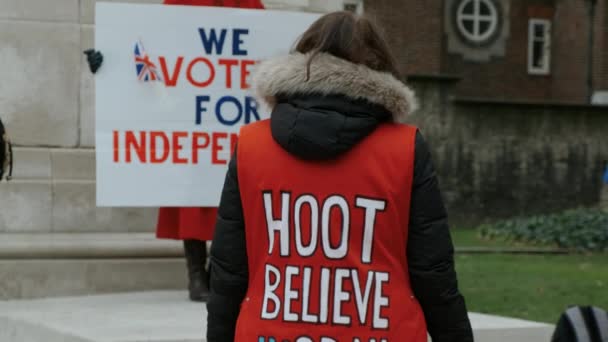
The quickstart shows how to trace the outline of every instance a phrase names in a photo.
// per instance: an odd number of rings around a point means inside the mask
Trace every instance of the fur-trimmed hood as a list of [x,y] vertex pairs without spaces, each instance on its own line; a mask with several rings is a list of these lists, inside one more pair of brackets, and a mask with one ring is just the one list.
[[272,108],[271,121],[271,129],[274,140],[288,152],[303,159],[312,160],[328,160],[336,158],[349,150],[375,130],[378,125],[388,121],[403,122],[416,106],[413,92],[389,73],[378,72],[364,66],[355,64],[328,54],[319,54],[311,62],[309,76],[307,80],[307,67],[309,55],[295,53],[287,56],[271,59],[259,64],[253,76],[253,87],[258,100]]
[[413,91],[389,73],[376,71],[365,66],[349,62],[326,53],[321,53],[313,58],[310,67],[309,79],[307,81],[307,65],[310,54],[293,53],[289,55],[270,59],[259,64],[254,72],[252,84],[257,99],[272,108],[276,105],[277,96],[308,95],[312,94],[321,95],[341,95],[356,100],[364,100],[376,105],[380,105],[390,112],[395,122],[404,122],[407,116],[417,109],[417,103]]

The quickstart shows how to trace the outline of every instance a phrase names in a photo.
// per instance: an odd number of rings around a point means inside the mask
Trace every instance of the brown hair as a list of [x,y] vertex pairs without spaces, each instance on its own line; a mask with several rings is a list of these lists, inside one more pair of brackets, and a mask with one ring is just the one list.
[[310,57],[307,67],[307,76],[310,70],[310,64],[318,53],[327,53],[353,63],[364,65],[374,70],[392,73],[395,77],[400,78],[395,61],[388,44],[376,26],[368,18],[356,15],[350,12],[344,11],[326,14],[313,23],[307,31],[303,34],[295,47],[295,51],[305,54],[310,53]]

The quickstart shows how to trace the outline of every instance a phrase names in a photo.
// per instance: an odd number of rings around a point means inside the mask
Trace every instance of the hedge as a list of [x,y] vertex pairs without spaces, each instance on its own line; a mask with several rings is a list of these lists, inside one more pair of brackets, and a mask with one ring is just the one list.
[[560,248],[584,252],[589,251],[608,251],[608,212],[597,209],[576,209],[557,214],[535,216],[526,218],[517,218],[496,223],[479,226],[481,237],[488,239],[498,239],[526,244],[555,246]]

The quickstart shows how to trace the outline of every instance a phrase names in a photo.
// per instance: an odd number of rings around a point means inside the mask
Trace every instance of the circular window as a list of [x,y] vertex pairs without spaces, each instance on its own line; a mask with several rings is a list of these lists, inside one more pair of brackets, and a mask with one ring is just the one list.
[[456,12],[457,18],[457,25],[460,32],[466,39],[474,43],[483,43],[492,37],[498,28],[498,10],[495,4],[492,0],[464,0],[459,5]]

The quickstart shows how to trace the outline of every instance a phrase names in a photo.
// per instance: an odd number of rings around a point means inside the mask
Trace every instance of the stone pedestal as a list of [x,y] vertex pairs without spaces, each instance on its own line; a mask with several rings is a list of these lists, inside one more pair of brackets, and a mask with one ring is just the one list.
[[[205,342],[207,312],[204,304],[188,302],[186,292],[181,292],[154,292],[82,297],[64,298],[24,301],[0,302],[0,341],[92,342],[141,342],[145,341],[164,342]],[[552,325],[502,317],[470,313],[470,317],[476,342],[500,342],[507,341],[530,342],[548,342],[554,329]]]
[[14,149],[15,161],[14,179],[0,184],[0,233],[57,233],[154,232],[157,216],[157,208],[101,208],[96,206],[95,185],[95,154],[93,149],[69,148],[31,148],[22,147]]

